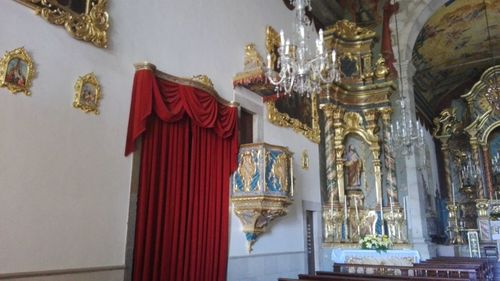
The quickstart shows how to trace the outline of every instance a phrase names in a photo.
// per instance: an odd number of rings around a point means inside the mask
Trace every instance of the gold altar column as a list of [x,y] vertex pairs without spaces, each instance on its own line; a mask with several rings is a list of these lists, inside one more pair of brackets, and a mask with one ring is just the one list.
[[[481,172],[481,164],[479,156],[479,146],[478,142],[477,137],[473,136],[470,137],[470,142],[472,150],[472,156],[474,163],[474,164]],[[484,199],[484,189],[481,176],[480,178],[479,176],[477,183],[477,198],[480,200]]]
[[342,238],[342,225],[344,221],[344,213],[342,210],[342,206],[339,201],[339,192],[337,182],[336,158],[335,143],[335,126],[334,113],[337,107],[332,104],[326,104],[321,107],[325,115],[325,144],[326,162],[327,198],[323,207],[324,233],[324,242],[341,242]]
[[493,177],[492,172],[491,160],[490,157],[487,145],[481,145],[483,156],[484,171],[484,175],[486,182],[486,183],[488,190],[489,199],[492,200],[494,199],[494,195],[496,191],[494,189],[492,178]]
[[328,205],[339,204],[339,193],[337,185],[336,157],[335,148],[335,139],[334,116],[334,111],[336,108],[336,106],[332,104],[327,104],[321,107],[321,108],[325,114],[325,152],[327,156],[326,159],[326,173],[328,198],[326,199]]
[[387,187],[386,194],[390,204],[392,203],[393,207],[399,206],[398,201],[398,192],[396,184],[395,171],[395,162],[394,155],[391,144],[391,137],[389,129],[390,127],[390,116],[392,112],[392,108],[385,108],[381,110],[383,124],[384,136],[384,162],[386,170],[386,175]]

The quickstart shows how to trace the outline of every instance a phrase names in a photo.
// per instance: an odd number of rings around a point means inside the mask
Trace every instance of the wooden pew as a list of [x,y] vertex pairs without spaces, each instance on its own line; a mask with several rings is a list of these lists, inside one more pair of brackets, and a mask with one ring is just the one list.
[[466,266],[460,267],[454,265],[450,266],[439,264],[432,264],[428,267],[422,266],[405,266],[383,265],[355,264],[345,264],[335,263],[333,270],[335,272],[351,273],[366,274],[384,275],[407,276],[420,276],[435,277],[458,278],[467,278],[470,280],[477,280],[477,268],[467,268]]
[[343,280],[358,281],[367,281],[386,280],[399,281],[403,280],[418,281],[463,281],[469,279],[463,278],[450,278],[419,276],[384,276],[376,275],[354,274],[344,273],[328,272],[328,274],[318,275],[311,275],[299,274],[298,280],[333,281]]
[[[459,258],[451,257],[448,258],[444,257],[439,258],[435,258],[422,262],[418,264],[414,264],[415,267],[426,268],[430,269],[438,267],[444,267],[452,269],[458,268],[465,269],[470,269],[475,271],[476,280],[493,280],[493,265],[489,263],[484,259],[467,258],[457,257]],[[473,275],[474,274],[470,274],[472,279]]]

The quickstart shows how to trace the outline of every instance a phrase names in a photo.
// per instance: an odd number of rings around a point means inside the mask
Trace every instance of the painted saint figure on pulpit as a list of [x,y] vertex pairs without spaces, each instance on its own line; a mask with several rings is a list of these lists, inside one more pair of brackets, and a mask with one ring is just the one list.
[[349,144],[348,149],[346,153],[345,163],[347,179],[347,187],[361,187],[361,175],[363,167],[363,163],[357,152],[355,148],[352,144]]

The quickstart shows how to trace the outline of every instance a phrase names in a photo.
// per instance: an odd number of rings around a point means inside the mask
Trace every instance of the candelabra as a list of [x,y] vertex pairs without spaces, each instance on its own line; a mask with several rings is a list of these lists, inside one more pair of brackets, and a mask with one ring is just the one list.
[[395,127],[391,124],[392,143],[397,151],[401,152],[403,155],[407,156],[411,154],[414,149],[418,148],[422,148],[424,144],[423,133],[423,128],[417,120],[415,126],[413,121],[409,115],[409,112],[406,106],[405,97],[400,97],[401,116],[401,120],[396,121]]
[[295,40],[285,39],[284,31],[280,30],[280,45],[278,48],[279,59],[278,57],[275,71],[270,53],[267,56],[267,62],[266,75],[271,84],[275,86],[275,90],[278,94],[284,91],[288,96],[295,92],[301,95],[305,94],[309,96],[321,90],[321,86],[325,84],[329,84],[340,79],[340,73],[336,59],[336,51],[327,52],[324,47],[323,31],[319,29],[319,37],[316,41],[316,49],[314,55],[312,50],[308,45],[309,35],[305,32],[311,29],[311,21],[305,14],[306,9],[311,10],[310,0],[291,0],[290,3],[294,5],[296,14],[295,23]]

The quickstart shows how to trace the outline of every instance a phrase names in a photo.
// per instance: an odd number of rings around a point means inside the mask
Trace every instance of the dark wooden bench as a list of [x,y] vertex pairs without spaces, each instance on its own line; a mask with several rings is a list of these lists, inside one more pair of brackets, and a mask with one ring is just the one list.
[[411,276],[382,276],[376,275],[354,274],[342,273],[328,272],[328,274],[318,275],[311,275],[299,274],[298,280],[333,281],[341,280],[362,281],[388,280],[397,281],[405,280],[422,281],[426,280],[431,281],[463,281],[469,279],[463,278],[451,278],[433,277]]
[[430,268],[423,266],[405,266],[383,265],[357,264],[345,264],[335,263],[333,270],[335,272],[351,273],[366,274],[385,275],[408,276],[440,277],[447,278],[466,278],[470,280],[477,280],[477,268],[458,267],[453,265],[449,267],[441,264],[432,264]]
[[469,280],[469,278],[464,276],[460,277],[444,276],[431,276],[419,275],[411,276],[413,275],[408,276],[400,275],[389,275],[367,274],[347,273],[339,272],[318,271],[316,275],[327,276],[359,276],[366,277],[370,276],[378,278],[382,278],[386,280],[449,280]]
[[473,258],[461,257],[439,257],[437,258],[433,258],[414,265],[416,267],[432,268],[433,267],[459,268],[470,269],[474,269],[476,272],[476,276],[477,280],[493,280],[494,265],[486,259]]

